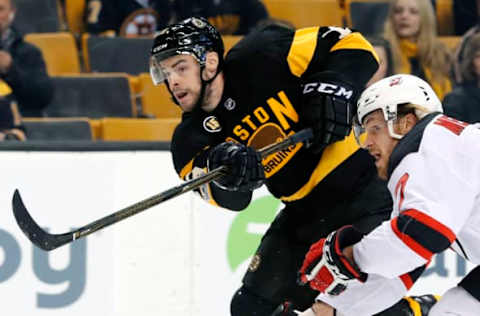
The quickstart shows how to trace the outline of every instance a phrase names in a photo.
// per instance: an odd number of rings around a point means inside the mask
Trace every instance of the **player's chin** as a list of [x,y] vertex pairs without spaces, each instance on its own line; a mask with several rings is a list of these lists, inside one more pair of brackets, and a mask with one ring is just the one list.
[[189,94],[187,96],[181,99],[177,99],[177,101],[182,109],[182,110],[186,112],[190,112],[193,111],[194,108],[197,103],[198,97],[194,97],[193,95]]
[[184,112],[190,112],[194,109],[195,105],[195,103],[190,101],[182,100],[184,102],[178,102],[180,106]]

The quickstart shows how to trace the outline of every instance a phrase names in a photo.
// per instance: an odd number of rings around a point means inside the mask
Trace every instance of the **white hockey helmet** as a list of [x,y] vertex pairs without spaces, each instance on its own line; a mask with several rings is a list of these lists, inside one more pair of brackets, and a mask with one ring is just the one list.
[[397,118],[397,109],[399,105],[408,104],[412,104],[416,106],[415,113],[419,119],[432,112],[443,112],[442,104],[430,85],[425,81],[415,76],[407,74],[399,74],[384,78],[373,84],[364,90],[357,103],[357,114],[354,125],[354,131],[357,140],[361,146],[360,137],[364,132],[363,125],[364,118],[370,113],[377,110],[382,110],[384,117],[387,122],[390,135],[394,138],[400,139],[403,135],[395,134],[393,127],[393,123]]

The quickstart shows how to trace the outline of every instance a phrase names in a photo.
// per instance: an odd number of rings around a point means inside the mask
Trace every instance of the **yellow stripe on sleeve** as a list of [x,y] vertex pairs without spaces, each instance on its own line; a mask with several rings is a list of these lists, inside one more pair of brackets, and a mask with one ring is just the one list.
[[4,96],[8,95],[12,93],[12,90],[10,86],[4,81],[0,79],[0,96]]
[[419,302],[410,297],[404,297],[404,299],[408,302],[410,307],[412,311],[414,316],[422,316],[421,306],[420,306]]
[[317,43],[319,27],[312,27],[300,29],[295,32],[294,38],[288,54],[287,60],[290,70],[295,76],[300,77],[306,70],[314,54]]
[[379,63],[379,58],[373,47],[361,34],[357,32],[353,32],[343,38],[334,45],[330,50],[330,52],[343,49],[352,49],[365,50],[370,52]]
[[185,165],[180,172],[180,177],[181,179],[185,179],[186,176],[191,172],[193,168],[194,158]]

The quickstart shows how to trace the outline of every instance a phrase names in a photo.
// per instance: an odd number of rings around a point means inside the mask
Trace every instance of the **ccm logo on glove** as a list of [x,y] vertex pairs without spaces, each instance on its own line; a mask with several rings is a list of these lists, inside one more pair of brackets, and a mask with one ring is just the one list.
[[305,84],[303,91],[303,94],[308,94],[315,91],[322,93],[335,95],[336,96],[341,97],[348,100],[353,96],[353,90],[349,89],[346,89],[345,87],[329,83],[315,82]]

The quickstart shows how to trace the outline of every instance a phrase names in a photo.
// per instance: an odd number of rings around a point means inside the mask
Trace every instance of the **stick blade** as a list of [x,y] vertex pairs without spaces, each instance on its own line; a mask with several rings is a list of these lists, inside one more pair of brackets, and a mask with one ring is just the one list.
[[30,215],[23,202],[18,189],[16,189],[13,196],[12,205],[14,216],[18,225],[26,236],[33,244],[42,249],[48,251],[55,249],[73,240],[73,234],[69,233],[63,234],[51,234],[42,229],[33,219]]

